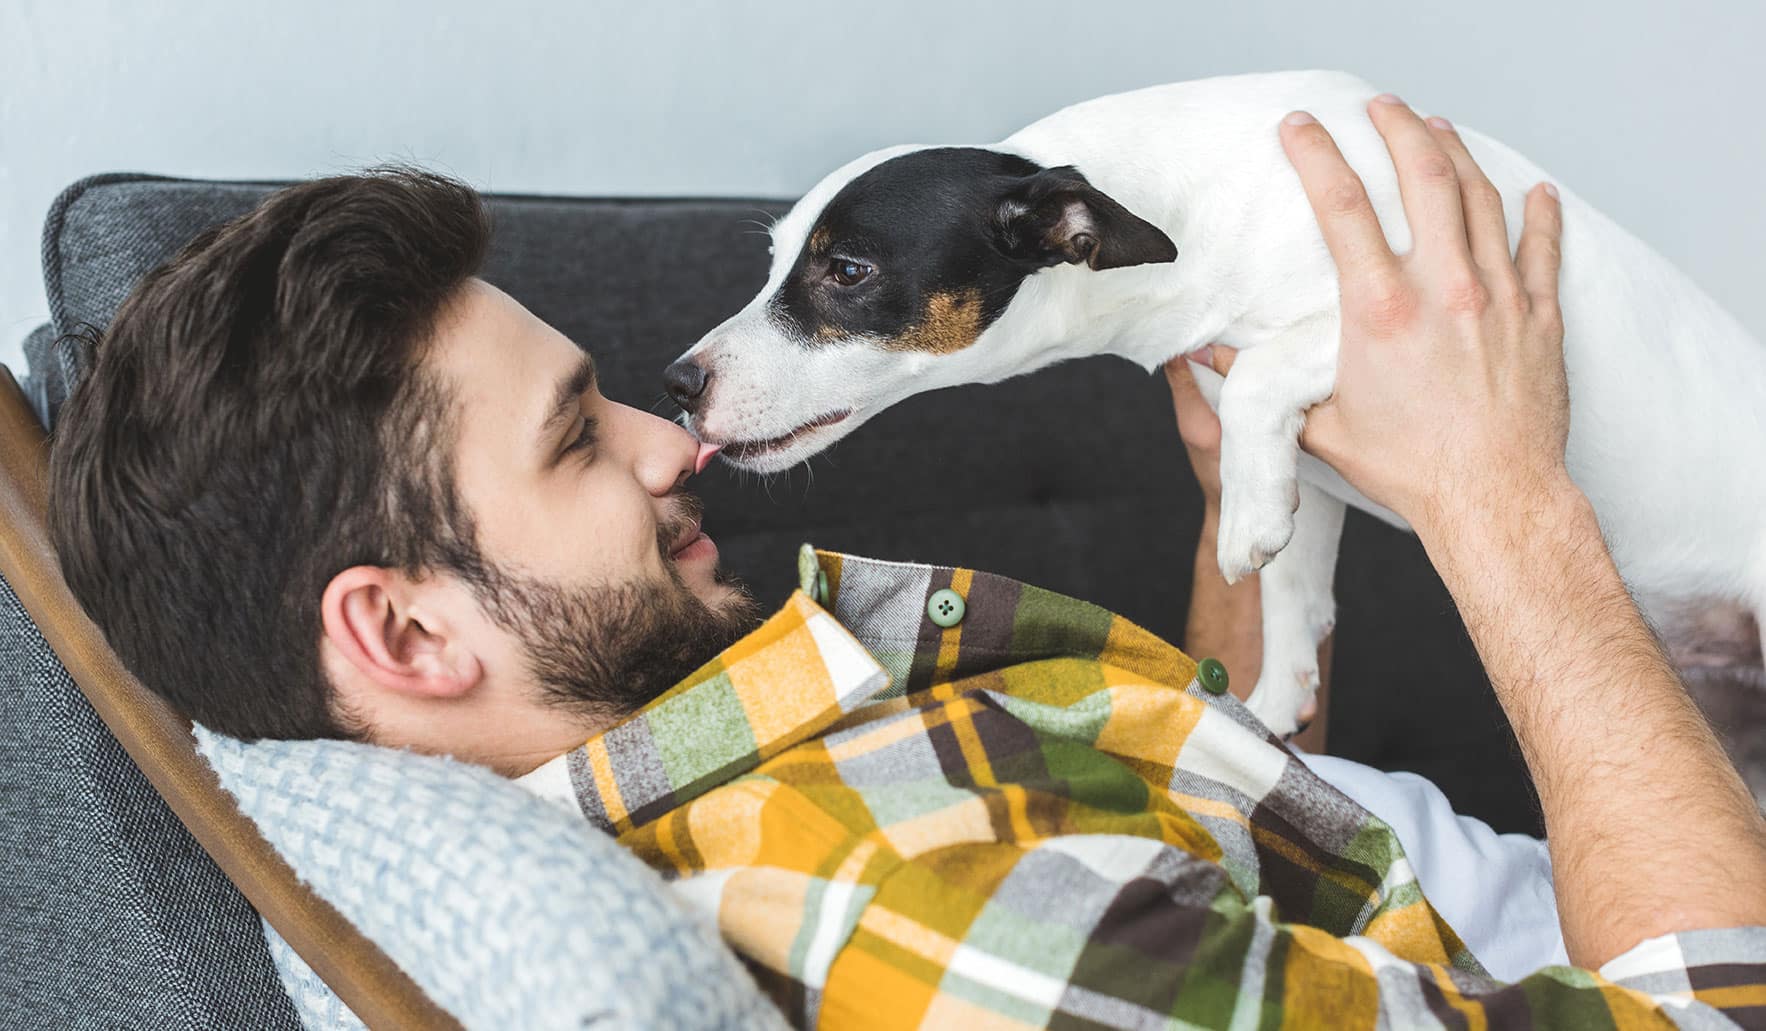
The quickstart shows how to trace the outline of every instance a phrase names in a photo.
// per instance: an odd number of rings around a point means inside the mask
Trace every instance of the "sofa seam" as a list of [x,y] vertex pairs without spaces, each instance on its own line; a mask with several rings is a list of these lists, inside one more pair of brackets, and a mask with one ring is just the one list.
[[[98,173],[76,180],[57,195],[45,217],[40,246],[40,258],[45,289],[50,309],[50,320],[58,337],[71,331],[64,295],[64,256],[62,245],[68,214],[78,202],[95,189],[126,183],[172,183],[216,186],[283,187],[301,180],[210,179],[172,176],[136,171]],[[795,201],[788,198],[714,195],[577,195],[534,193],[479,193],[487,201],[510,201],[522,203],[555,202],[590,202],[625,206],[641,204],[678,204],[700,202],[790,206]]]
[[125,182],[149,182],[172,181],[172,177],[140,172],[107,172],[85,177],[64,188],[52,203],[45,218],[40,247],[40,255],[46,295],[49,302],[51,320],[58,335],[69,333],[64,295],[62,239],[68,213],[75,204],[93,189]]

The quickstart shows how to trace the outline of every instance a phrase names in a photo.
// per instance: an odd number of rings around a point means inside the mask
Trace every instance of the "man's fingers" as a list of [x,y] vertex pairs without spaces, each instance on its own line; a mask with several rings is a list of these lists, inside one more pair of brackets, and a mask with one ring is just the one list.
[[1198,389],[1193,374],[1187,363],[1194,363],[1206,366],[1224,378],[1236,360],[1236,349],[1212,342],[1169,361],[1163,366],[1175,390],[1180,381]]
[[1164,369],[1172,395],[1174,411],[1180,436],[1188,447],[1207,450],[1217,448],[1219,441],[1219,424],[1218,419],[1202,392],[1191,367],[1192,360],[1199,355],[1179,355],[1164,364]]
[[1472,258],[1487,276],[1500,277],[1505,283],[1514,284],[1514,264],[1511,258],[1501,195],[1476,163],[1457,131],[1446,119],[1435,117],[1427,120],[1426,124],[1437,143],[1452,161],[1459,181],[1465,231]]
[[1396,171],[1403,204],[1414,242],[1414,252],[1427,263],[1438,267],[1443,263],[1470,263],[1458,173],[1452,160],[1420,118],[1402,100],[1385,93],[1368,104],[1369,115],[1385,141]]
[[1165,363],[1164,368],[1173,399],[1174,411],[1182,433],[1188,439],[1191,434],[1200,432],[1204,424],[1216,419],[1195,378],[1189,355],[1181,355]]
[[1556,312],[1558,303],[1558,285],[1561,260],[1562,207],[1555,187],[1543,182],[1532,189],[1526,199],[1524,226],[1517,247],[1516,262],[1522,283],[1536,309]]
[[1166,362],[1163,367],[1180,419],[1186,407],[1197,402],[1205,403],[1190,367],[1189,355],[1181,355]]
[[1329,399],[1308,409],[1299,438],[1300,447],[1308,453],[1329,464],[1336,453],[1336,445],[1342,434],[1338,412],[1333,403],[1333,399]]
[[1295,112],[1285,117],[1279,130],[1283,148],[1298,174],[1342,281],[1347,282],[1354,278],[1388,274],[1396,270],[1397,262],[1390,249],[1360,178],[1343,158],[1333,139],[1320,123],[1304,112]]

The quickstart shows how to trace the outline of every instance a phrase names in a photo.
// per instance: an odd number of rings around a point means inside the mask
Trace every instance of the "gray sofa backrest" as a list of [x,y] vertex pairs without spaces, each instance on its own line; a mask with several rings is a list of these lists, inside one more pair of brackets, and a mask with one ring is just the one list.
[[[737,478],[719,464],[695,480],[726,561],[764,600],[777,601],[791,588],[797,543],[994,570],[1106,605],[1180,642],[1201,505],[1175,432],[1165,383],[1111,358],[1067,364],[997,386],[946,391],[905,401],[813,465],[763,484]],[[294,1027],[249,908],[173,818],[79,695],[7,590],[0,600],[0,810],[6,826],[0,870],[0,1026]],[[752,223],[785,210],[780,201],[491,198],[496,237],[485,276],[595,354],[608,396],[663,412],[662,366],[749,299],[765,278],[765,240]],[[1447,596],[1413,540],[1352,513],[1341,563],[1331,731],[1333,753],[1432,776],[1460,807],[1506,830],[1535,827],[1529,790],[1505,726]],[[32,399],[47,422],[80,369],[80,348],[56,337],[85,323],[102,328],[136,281],[206,225],[246,212],[272,186],[111,175],[78,182],[56,202],[44,230],[44,266],[54,323],[29,341]]]

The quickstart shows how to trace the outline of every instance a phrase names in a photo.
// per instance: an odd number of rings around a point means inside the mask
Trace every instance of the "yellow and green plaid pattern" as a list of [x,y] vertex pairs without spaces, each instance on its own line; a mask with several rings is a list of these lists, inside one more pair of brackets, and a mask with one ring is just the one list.
[[[1550,968],[1511,986],[1491,980],[1424,899],[1398,841],[1386,825],[1313,775],[1234,700],[1202,691],[1188,656],[1118,615],[1004,578],[967,571],[805,552],[801,589],[766,624],[627,721],[521,780],[532,790],[571,804],[670,879],[682,897],[710,916],[790,1019],[804,1027],[1568,1027],[1697,1026],[1766,1013],[1766,931],[1705,932],[1668,939],[1671,950],[1621,956],[1619,984],[1573,968]],[[964,619],[943,629],[926,617],[927,598],[946,587],[966,598]]]

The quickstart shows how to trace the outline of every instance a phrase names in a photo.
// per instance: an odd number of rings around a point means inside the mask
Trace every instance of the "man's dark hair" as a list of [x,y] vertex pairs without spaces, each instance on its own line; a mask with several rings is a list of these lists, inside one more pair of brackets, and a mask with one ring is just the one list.
[[183,713],[217,731],[248,739],[359,737],[363,730],[337,704],[319,662],[320,598],[333,575],[358,563],[420,572],[472,562],[472,526],[453,489],[452,395],[421,363],[440,314],[482,263],[489,237],[488,218],[478,194],[461,183],[422,171],[398,168],[310,181],[272,193],[250,214],[205,232],[140,284],[93,347],[90,368],[61,411],[51,454],[50,529],[69,585],[130,670]]

